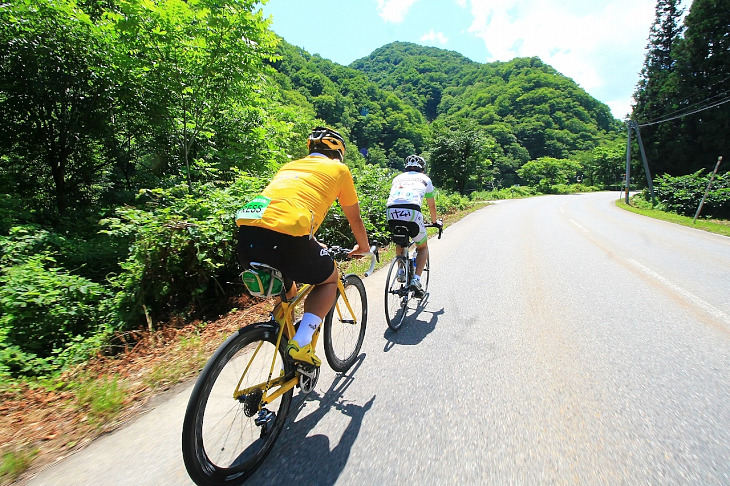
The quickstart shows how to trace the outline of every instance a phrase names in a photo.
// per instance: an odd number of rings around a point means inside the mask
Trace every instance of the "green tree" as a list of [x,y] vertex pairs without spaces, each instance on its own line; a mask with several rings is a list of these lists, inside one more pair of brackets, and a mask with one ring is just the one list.
[[559,184],[565,184],[574,179],[581,168],[577,162],[565,159],[557,159],[550,157],[542,157],[524,164],[518,171],[521,178],[528,182],[532,186],[536,186],[541,192],[550,193],[552,187]]
[[488,169],[492,164],[492,160],[496,152],[496,142],[475,126],[464,123],[462,127],[445,128],[439,129],[433,143],[429,161],[430,167],[429,172],[436,186],[455,190],[462,194],[466,194],[468,189],[481,189],[486,181],[492,181],[492,176],[488,173]]
[[730,153],[730,99],[727,95],[730,91],[730,0],[694,0],[685,19],[684,37],[678,43],[675,51],[676,67],[675,75],[677,88],[677,99],[674,104],[684,115],[678,128],[674,129],[662,141],[667,142],[663,152],[664,157],[677,157],[677,152],[682,157],[672,168],[673,176],[693,173],[700,169],[711,170],[719,154],[727,158]]
[[622,139],[617,141],[599,146],[592,150],[588,155],[583,165],[583,171],[589,185],[594,185],[606,187],[619,183],[623,174],[625,174],[626,148],[626,142]]
[[678,107],[676,103],[676,87],[672,80],[672,76],[675,70],[674,50],[682,31],[682,27],[679,22],[683,11],[679,7],[679,0],[657,0],[655,19],[650,31],[645,60],[634,95],[636,102],[633,108],[632,118],[645,126],[641,130],[647,156],[655,172],[663,172],[667,170],[677,170],[676,166],[681,158],[671,154],[677,153],[678,146],[668,151],[668,145],[673,145],[680,121],[670,121],[666,123],[652,124],[662,119],[668,114],[675,112]]
[[0,162],[6,167],[0,175],[0,182],[9,193],[35,199],[36,206],[51,208],[62,214],[71,206],[92,204],[103,184],[109,167],[103,142],[109,133],[110,122],[108,114],[113,106],[110,53],[114,50],[112,31],[96,24],[70,0],[18,0],[0,5],[0,125],[0,146],[4,155]]
[[265,60],[273,59],[276,38],[268,29],[268,21],[264,19],[254,0],[163,0],[156,2],[137,0],[122,0],[121,12],[116,18],[121,37],[129,53],[128,68],[136,79],[144,79],[148,97],[155,106],[164,107],[163,115],[176,149],[177,159],[190,189],[192,185],[193,162],[196,158],[202,159],[215,134],[213,126],[229,113],[230,106],[242,102],[254,102]]

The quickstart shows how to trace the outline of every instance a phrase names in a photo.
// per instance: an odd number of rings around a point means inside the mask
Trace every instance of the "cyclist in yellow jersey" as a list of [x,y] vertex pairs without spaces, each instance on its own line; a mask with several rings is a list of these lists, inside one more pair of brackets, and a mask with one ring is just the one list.
[[240,262],[245,269],[253,261],[267,264],[280,270],[284,276],[288,298],[296,294],[296,282],[308,283],[316,285],[305,301],[303,317],[295,335],[288,343],[287,352],[295,360],[319,366],[321,362],[311,345],[312,336],[335,302],[338,276],[333,261],[314,237],[332,204],[337,199],[355,236],[356,244],[349,255],[354,256],[369,252],[368,236],[361,217],[358,199],[349,169],[344,163],[345,141],[336,131],[323,127],[316,127],[309,136],[307,143],[309,153],[307,157],[285,164],[276,174],[262,193],[237,212],[236,223],[239,227],[237,254]]

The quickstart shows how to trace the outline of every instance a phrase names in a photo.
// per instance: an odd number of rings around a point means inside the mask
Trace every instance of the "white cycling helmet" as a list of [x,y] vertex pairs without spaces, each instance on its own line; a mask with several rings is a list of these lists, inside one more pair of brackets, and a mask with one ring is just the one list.
[[416,155],[410,155],[405,158],[405,163],[404,170],[409,171],[425,172],[426,162],[423,157]]

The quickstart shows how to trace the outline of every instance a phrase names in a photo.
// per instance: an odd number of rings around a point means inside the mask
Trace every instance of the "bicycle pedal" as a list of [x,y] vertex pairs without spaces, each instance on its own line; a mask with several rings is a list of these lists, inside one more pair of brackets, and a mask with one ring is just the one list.
[[272,422],[275,419],[276,415],[275,413],[264,408],[259,413],[254,422],[256,426],[265,426]]
[[312,391],[316,385],[319,377],[320,368],[309,365],[301,365],[296,368],[299,373],[299,381],[298,385],[304,393],[308,393]]

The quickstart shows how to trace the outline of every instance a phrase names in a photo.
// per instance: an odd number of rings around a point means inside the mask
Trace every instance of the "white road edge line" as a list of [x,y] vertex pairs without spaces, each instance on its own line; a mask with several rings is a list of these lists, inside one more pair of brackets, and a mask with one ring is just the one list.
[[625,259],[631,264],[641,271],[662,283],[663,284],[686,298],[694,304],[712,316],[721,320],[730,325],[730,316],[681,287],[675,284],[669,280],[633,259]]

